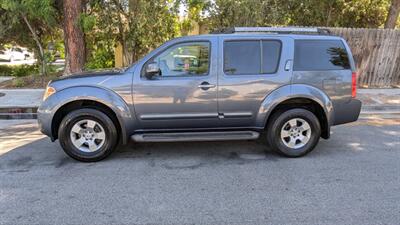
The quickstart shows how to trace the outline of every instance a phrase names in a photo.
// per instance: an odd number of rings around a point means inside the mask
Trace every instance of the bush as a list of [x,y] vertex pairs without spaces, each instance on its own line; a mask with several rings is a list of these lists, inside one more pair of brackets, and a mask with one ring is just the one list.
[[39,69],[37,65],[21,65],[11,66],[1,65],[0,68],[0,76],[10,76],[21,77],[39,73]]
[[87,62],[85,66],[86,69],[95,69],[110,68],[114,67],[115,62],[114,61],[114,46],[107,43],[98,42],[95,44],[97,44],[96,48],[92,49],[90,49],[91,53],[89,57],[87,58]]
[[15,87],[23,87],[25,86],[25,82],[24,79],[19,77],[20,78],[16,78],[12,80],[12,85]]
[[8,66],[0,65],[0,76],[11,76],[12,74],[12,67]]

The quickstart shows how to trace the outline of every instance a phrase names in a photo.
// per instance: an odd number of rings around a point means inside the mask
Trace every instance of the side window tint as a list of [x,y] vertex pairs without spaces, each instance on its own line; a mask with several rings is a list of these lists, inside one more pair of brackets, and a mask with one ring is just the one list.
[[346,50],[342,42],[338,40],[297,40],[295,42],[295,51],[294,70],[301,71],[307,71],[330,70],[337,70],[350,69],[350,65],[348,55]]
[[262,41],[262,52],[263,58],[262,73],[267,74],[271,74],[276,72],[277,71],[280,58],[281,48],[281,42],[277,41]]
[[210,44],[207,42],[195,42],[191,43],[180,44],[175,46],[173,46],[151,60],[151,62],[156,62],[160,69],[161,77],[169,77],[190,76],[207,75],[209,71]]
[[261,50],[260,41],[228,41],[224,43],[224,70],[225,74],[234,75],[244,75],[259,74],[261,69]]

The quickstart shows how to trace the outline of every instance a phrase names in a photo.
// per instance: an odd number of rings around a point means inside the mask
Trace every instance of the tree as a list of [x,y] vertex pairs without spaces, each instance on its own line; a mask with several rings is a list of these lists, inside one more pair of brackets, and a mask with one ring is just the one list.
[[287,18],[284,12],[284,1],[280,2],[282,0],[217,0],[211,3],[210,12],[210,23],[211,29],[216,28],[228,27],[237,26],[265,26],[282,25],[288,23]]
[[320,26],[345,27],[358,27],[377,28],[383,26],[389,0],[296,0],[214,0],[210,9],[210,24],[211,28],[238,26]]
[[181,35],[188,35],[197,26],[201,26],[199,25],[204,24],[206,17],[206,13],[209,9],[211,5],[211,1],[209,0],[179,0],[175,2],[177,3],[175,4],[181,4],[183,5],[185,10],[184,13],[184,17],[180,19],[180,31]]
[[[156,47],[179,34],[178,7],[175,1],[169,0],[154,0],[150,1],[144,0],[90,0],[86,9],[88,9],[82,17],[82,22],[85,32],[85,36],[87,40],[87,47],[90,52],[88,61],[91,62],[96,59],[93,54],[101,54],[108,58],[114,46],[121,44],[123,49],[124,61],[124,65],[128,65],[136,61],[145,54]],[[104,46],[107,52],[101,51],[97,44]],[[103,41],[99,42],[100,38]]]
[[[44,48],[46,35],[51,35],[56,27],[54,0],[43,0],[39,1],[33,0],[0,0],[0,9],[2,12],[1,27],[5,27],[5,28],[0,36],[1,39],[18,43],[22,43],[31,46],[35,46],[36,52],[39,56],[39,60],[41,67],[41,74],[45,76],[47,61]],[[31,38],[27,39],[25,34],[30,34]]]
[[68,74],[82,71],[85,65],[86,59],[86,50],[84,33],[80,25],[80,17],[83,10],[84,3],[83,0],[64,0],[63,3],[63,12],[64,42],[66,54],[66,65],[64,70],[64,74]]
[[392,29],[394,29],[398,20],[400,12],[400,0],[392,0],[391,3],[387,18],[385,24],[385,28]]

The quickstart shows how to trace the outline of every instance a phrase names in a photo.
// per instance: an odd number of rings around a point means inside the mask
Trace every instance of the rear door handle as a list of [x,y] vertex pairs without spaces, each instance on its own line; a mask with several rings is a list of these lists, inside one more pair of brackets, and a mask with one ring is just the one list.
[[286,71],[290,71],[292,62],[292,60],[287,60],[285,64],[284,70]]
[[199,85],[198,86],[198,87],[204,90],[207,90],[211,88],[215,88],[216,86],[215,84],[211,84],[207,82],[203,82]]

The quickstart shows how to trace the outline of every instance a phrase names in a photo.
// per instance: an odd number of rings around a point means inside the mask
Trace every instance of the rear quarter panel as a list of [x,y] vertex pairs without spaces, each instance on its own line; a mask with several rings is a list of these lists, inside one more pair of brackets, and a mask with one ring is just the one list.
[[[311,39],[320,40],[336,40],[342,42],[347,52],[351,69],[332,70],[314,71],[293,71],[292,84],[304,84],[312,86],[324,92],[328,96],[332,103],[334,113],[333,117],[338,119],[333,119],[332,125],[334,125],[342,123],[340,118],[342,113],[345,108],[349,107],[349,105],[352,101],[351,91],[352,79],[352,73],[355,69],[355,64],[349,47],[346,43],[343,38],[332,36],[334,37],[326,36],[328,37],[322,36],[324,37],[311,37],[306,39],[307,40]],[[299,38],[295,40],[305,40],[301,38]],[[358,116],[357,112],[353,112]]]

